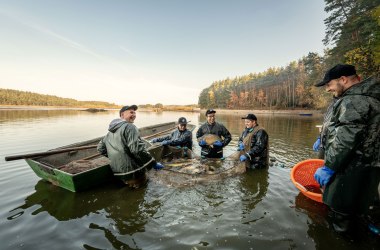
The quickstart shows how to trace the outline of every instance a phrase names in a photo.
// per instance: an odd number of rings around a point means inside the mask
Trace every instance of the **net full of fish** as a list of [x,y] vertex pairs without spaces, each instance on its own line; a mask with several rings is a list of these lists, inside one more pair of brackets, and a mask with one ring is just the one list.
[[198,183],[206,183],[212,181],[219,180],[227,177],[244,173],[246,170],[245,164],[240,162],[234,155],[223,160],[219,159],[203,159],[199,157],[191,158],[184,158],[172,160],[167,162],[163,161],[164,169],[157,171],[150,171],[149,175],[150,179],[159,183],[170,186],[178,186],[176,187],[192,185]]

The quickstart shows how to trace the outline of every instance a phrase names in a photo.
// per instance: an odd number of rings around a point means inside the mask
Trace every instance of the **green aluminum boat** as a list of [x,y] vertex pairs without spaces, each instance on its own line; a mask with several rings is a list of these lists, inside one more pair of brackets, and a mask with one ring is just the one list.
[[[96,147],[102,137],[94,139],[61,147],[42,153],[32,154],[20,156],[6,157],[6,160],[25,159],[28,164],[39,177],[52,183],[53,184],[71,191],[76,192],[84,190],[115,179],[115,177],[123,181],[128,180],[129,173],[114,175],[110,167],[108,158],[98,154]],[[174,131],[177,127],[176,122],[171,122],[144,127],[139,129],[141,137],[146,140],[148,150],[157,161],[161,160],[163,149],[162,145],[152,145],[147,141],[151,139],[167,135]],[[188,129],[192,131],[195,127],[195,125],[188,124]]]

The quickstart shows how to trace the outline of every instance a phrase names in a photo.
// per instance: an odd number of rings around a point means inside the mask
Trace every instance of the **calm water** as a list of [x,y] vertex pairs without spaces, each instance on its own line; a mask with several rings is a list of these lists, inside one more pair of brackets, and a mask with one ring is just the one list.
[[[144,189],[134,191],[110,183],[82,193],[72,193],[39,179],[24,160],[5,162],[4,157],[8,155],[37,152],[98,137],[104,135],[110,121],[117,116],[117,112],[93,113],[68,110],[0,110],[0,249],[265,249],[378,249],[380,240],[363,230],[356,238],[345,238],[335,234],[329,226],[326,207],[306,198],[292,185],[289,175],[291,166],[302,160],[316,157],[311,149],[318,132],[315,126],[321,122],[322,117],[304,117],[284,115],[258,115],[260,125],[266,128],[270,136],[270,157],[277,159],[276,164],[267,170],[250,171],[244,175],[209,184],[183,188],[166,187],[152,182]],[[166,112],[162,113],[139,112],[135,124],[139,127],[176,120],[181,116],[185,116],[195,125],[205,122],[204,116],[197,113]],[[245,124],[238,114],[217,114],[217,121],[224,123],[233,135],[233,140],[225,151],[226,157],[234,151],[237,139]],[[194,148],[198,154],[200,148]]]

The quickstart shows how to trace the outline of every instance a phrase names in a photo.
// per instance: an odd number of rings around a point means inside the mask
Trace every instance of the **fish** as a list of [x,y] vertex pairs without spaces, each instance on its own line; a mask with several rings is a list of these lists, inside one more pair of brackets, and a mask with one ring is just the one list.
[[199,143],[201,140],[205,140],[208,146],[213,147],[213,143],[217,141],[222,141],[222,140],[218,135],[212,134],[206,134],[202,136],[197,139]]

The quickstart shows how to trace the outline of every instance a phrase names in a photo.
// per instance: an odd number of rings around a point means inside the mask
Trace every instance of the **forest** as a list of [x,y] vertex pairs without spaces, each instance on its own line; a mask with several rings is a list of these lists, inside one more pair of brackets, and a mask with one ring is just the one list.
[[323,55],[312,52],[298,60],[291,62],[286,66],[277,68],[270,68],[260,73],[250,73],[246,75],[215,81],[209,87],[202,90],[199,96],[198,105],[202,108],[255,109],[323,109],[328,105],[332,98],[331,94],[325,93],[324,88],[317,88],[312,85],[321,81],[326,70],[339,63],[343,63],[355,65],[359,75],[364,79],[372,75],[380,70],[380,5],[378,0],[325,0],[325,10],[329,15],[324,21],[326,26],[325,37],[323,41],[326,49]]
[[99,108],[118,108],[121,106],[105,102],[95,101],[78,101],[74,99],[57,97],[58,96],[39,94],[25,91],[21,91],[9,89],[4,89],[0,88],[0,105],[14,105],[37,106],[41,106],[74,107]]

